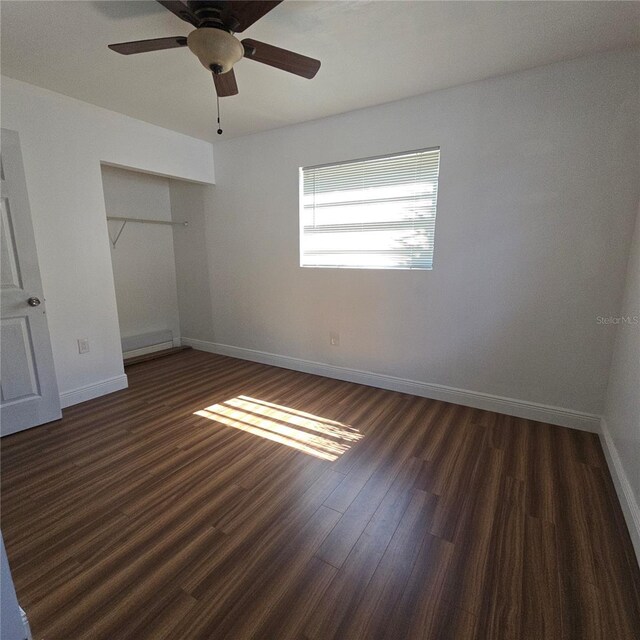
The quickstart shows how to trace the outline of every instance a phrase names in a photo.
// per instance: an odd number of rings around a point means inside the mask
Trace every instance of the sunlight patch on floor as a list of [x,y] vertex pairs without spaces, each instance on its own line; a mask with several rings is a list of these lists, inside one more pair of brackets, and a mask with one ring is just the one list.
[[339,422],[265,401],[241,395],[221,403],[210,406],[194,414],[299,450],[310,455],[330,461],[335,460],[364,436],[358,430]]

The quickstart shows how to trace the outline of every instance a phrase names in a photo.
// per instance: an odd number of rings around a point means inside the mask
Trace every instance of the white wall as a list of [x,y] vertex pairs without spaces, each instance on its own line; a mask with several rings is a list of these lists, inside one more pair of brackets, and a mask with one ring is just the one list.
[[615,334],[615,347],[612,360],[603,421],[604,442],[611,469],[638,558],[640,559],[640,275],[640,212],[639,208],[628,265],[623,303],[604,314],[600,331]]
[[171,212],[174,222],[188,221],[188,227],[177,227],[173,237],[177,280],[178,303],[181,322],[182,335],[197,336],[203,340],[211,341],[215,339],[212,314],[211,277],[206,236],[207,205],[215,187],[170,179],[170,192]]
[[[55,364],[63,405],[80,401],[126,384],[123,370],[100,165],[103,162],[157,174],[206,183],[214,182],[213,161],[210,144],[2,76],[2,127],[19,131],[49,322]],[[89,338],[91,353],[78,355],[76,338]]]
[[[180,234],[184,232],[184,228],[161,225],[127,223],[115,246],[111,245],[111,252],[120,331],[122,337],[126,338],[156,331],[171,330],[175,339],[181,336],[178,308],[175,261],[173,243],[173,233]],[[114,216],[171,221],[171,211],[169,179],[103,165],[102,174],[106,212],[108,216]],[[108,225],[111,238],[115,239],[123,223],[118,221],[110,221]]]
[[[596,316],[619,305],[634,216],[639,194],[638,89],[639,52],[629,52],[579,59],[312,122],[214,144],[217,184],[209,206],[208,241],[212,280],[215,350],[227,345],[552,406],[597,415],[601,414],[614,336],[597,325]],[[427,147],[442,147],[434,271],[305,270],[298,266],[298,167]],[[329,331],[340,333],[340,347],[329,346]]]

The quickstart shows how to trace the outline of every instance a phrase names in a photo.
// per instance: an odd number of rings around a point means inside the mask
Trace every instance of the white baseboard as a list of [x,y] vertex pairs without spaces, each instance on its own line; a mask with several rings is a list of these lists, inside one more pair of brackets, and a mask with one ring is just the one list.
[[598,433],[600,425],[600,416],[542,404],[456,388],[437,384],[415,381],[387,375],[326,364],[244,348],[183,337],[182,344],[190,346],[195,349],[337,379],[463,405],[537,421]]
[[640,508],[624,469],[614,442],[612,438],[604,416],[601,420],[601,439],[605,455],[618,497],[623,512],[638,561],[640,562]]
[[123,359],[131,358],[142,355],[145,355],[159,351],[170,349],[176,346],[180,346],[178,338],[176,345],[176,340],[172,340],[148,346],[130,350],[123,353]]
[[126,374],[122,374],[99,382],[61,393],[60,398],[61,407],[64,408],[120,390],[128,387],[128,379]]

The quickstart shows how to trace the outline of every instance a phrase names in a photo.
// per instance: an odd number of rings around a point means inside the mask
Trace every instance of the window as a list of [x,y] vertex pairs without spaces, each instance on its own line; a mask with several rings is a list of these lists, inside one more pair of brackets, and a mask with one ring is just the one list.
[[370,269],[431,269],[433,264],[434,241],[440,148],[428,149],[341,163],[302,168],[300,172],[300,247],[301,267],[361,268]]

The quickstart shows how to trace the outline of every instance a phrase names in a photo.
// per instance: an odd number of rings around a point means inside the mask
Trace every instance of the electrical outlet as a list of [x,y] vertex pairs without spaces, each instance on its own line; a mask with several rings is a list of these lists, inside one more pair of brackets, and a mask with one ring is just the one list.
[[89,342],[87,338],[77,339],[78,349],[78,353],[81,354],[88,353],[90,350]]
[[340,342],[340,340],[339,333],[332,331],[329,333],[329,337],[330,345],[333,346],[339,346]]

